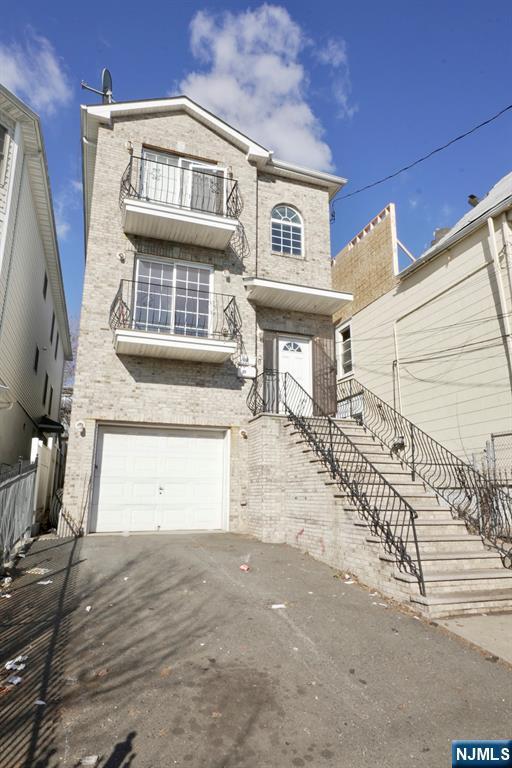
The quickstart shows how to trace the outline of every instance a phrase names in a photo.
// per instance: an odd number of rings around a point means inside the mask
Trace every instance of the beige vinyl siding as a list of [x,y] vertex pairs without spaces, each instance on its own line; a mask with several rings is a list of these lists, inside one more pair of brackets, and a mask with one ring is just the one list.
[[[0,299],[4,295],[4,305],[1,313],[0,344],[0,374],[17,400],[34,420],[47,411],[48,398],[44,407],[42,400],[45,373],[48,372],[49,384],[54,390],[51,418],[57,418],[61,387],[63,360],[62,342],[55,360],[55,333],[53,344],[50,344],[51,321],[54,306],[50,283],[45,301],[43,294],[43,284],[46,267],[44,252],[32,196],[28,171],[20,153],[18,157],[22,175],[18,198],[12,202],[13,219],[8,221],[12,231],[12,247],[7,243],[0,284]],[[33,369],[36,344],[41,349],[37,374]],[[56,327],[62,339],[64,333],[57,321]]]
[[[484,226],[446,253],[404,278],[397,287],[354,316],[352,326],[355,367],[355,376],[384,399],[398,407],[400,392],[402,408],[405,415],[460,456],[471,459],[472,455],[481,453],[491,433],[512,429],[511,371],[507,357],[503,323],[495,272],[488,240],[487,226],[484,220]],[[502,252],[502,235],[496,224],[497,251]],[[394,326],[396,322],[398,366],[395,362]],[[506,262],[502,258],[502,274],[507,285]]]

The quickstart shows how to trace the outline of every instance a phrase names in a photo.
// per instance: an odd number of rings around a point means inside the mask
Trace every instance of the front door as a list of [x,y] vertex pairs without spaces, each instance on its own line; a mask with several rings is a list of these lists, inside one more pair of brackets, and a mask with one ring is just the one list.
[[299,400],[303,409],[309,401],[306,395],[312,396],[312,375],[311,352],[311,340],[303,337],[279,336],[278,341],[278,357],[279,373],[282,374],[288,373],[301,387],[294,387],[292,382],[290,395],[295,401]]

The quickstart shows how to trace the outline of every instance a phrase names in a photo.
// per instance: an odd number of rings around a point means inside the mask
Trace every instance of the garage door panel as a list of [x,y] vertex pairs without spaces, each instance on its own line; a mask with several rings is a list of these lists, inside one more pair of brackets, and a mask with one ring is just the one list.
[[101,532],[131,530],[135,531],[219,529],[224,528],[225,466],[225,433],[196,430],[175,430],[111,427],[99,429],[92,521],[92,529]]

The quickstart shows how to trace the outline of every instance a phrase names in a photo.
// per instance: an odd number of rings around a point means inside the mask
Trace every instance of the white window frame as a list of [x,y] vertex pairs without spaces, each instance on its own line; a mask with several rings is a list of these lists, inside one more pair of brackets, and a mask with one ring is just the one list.
[[[305,245],[304,228],[304,221],[302,215],[296,207],[290,204],[282,202],[273,206],[271,211],[270,226],[270,236],[271,252],[275,254],[298,259],[304,258]],[[300,227],[300,254],[295,254],[292,252],[287,252],[282,250],[282,241],[281,244],[281,250],[274,248],[272,229],[273,229],[273,223],[283,225],[283,220],[274,217],[274,211],[281,207],[285,207],[290,209],[297,214],[300,224],[289,223],[289,227]]]
[[[350,320],[335,327],[335,332],[336,336],[335,341],[335,345],[337,369],[337,376],[338,380],[352,376],[353,376],[355,368],[354,361],[354,351],[352,325],[352,321]],[[349,371],[343,372],[343,342],[340,334],[348,328],[350,335],[350,354],[351,366]]]
[[[199,262],[193,262],[182,260],[178,260],[143,254],[137,254],[135,266],[135,275],[133,296],[132,325],[137,330],[136,312],[137,302],[137,292],[139,281],[139,267],[141,261],[157,263],[164,263],[172,266],[173,275],[171,286],[172,290],[171,305],[169,310],[170,318],[170,326],[161,325],[161,331],[139,328],[137,329],[152,333],[164,332],[174,336],[175,322],[176,276],[176,268],[180,266],[185,267],[189,267],[208,270],[209,276],[208,296],[210,297],[207,335],[208,339],[212,334],[213,309],[214,279],[214,268],[212,265]],[[177,334],[177,335],[187,337],[187,334]],[[190,334],[191,339],[196,337],[192,334]]]
[[[170,168],[176,168],[180,170],[189,170],[191,174],[184,174],[178,173],[174,193],[175,202],[167,203],[191,208],[192,192],[192,173],[195,169],[210,172],[214,175],[219,174],[219,178],[222,178],[222,215],[226,215],[227,197],[227,168],[223,166],[205,162],[162,150],[157,150],[142,146],[141,177],[141,190],[145,189],[147,185],[145,174],[146,163],[160,163]],[[165,158],[172,158],[177,160],[176,164],[165,163]],[[183,194],[180,188],[183,181]]]
[[9,130],[6,124],[0,119],[0,128],[5,131],[4,140],[2,151],[2,155],[0,157],[0,186],[4,185],[6,178],[6,174],[8,158],[10,146],[10,137]]

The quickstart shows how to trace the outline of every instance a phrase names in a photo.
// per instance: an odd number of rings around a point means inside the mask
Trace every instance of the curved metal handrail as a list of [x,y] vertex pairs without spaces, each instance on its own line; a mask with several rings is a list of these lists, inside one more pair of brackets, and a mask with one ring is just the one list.
[[[415,577],[418,582],[420,593],[425,596],[425,586],[415,524],[417,513],[357,447],[332,418],[325,412],[290,374],[268,370],[256,376],[247,399],[248,406],[254,415],[261,413],[285,413],[305,438],[331,474],[339,489],[347,492],[373,534],[379,537],[386,551],[394,556],[397,567]],[[412,547],[414,554],[409,553]]]
[[451,506],[472,530],[487,540],[499,551],[505,567],[512,567],[512,498],[500,487],[450,451],[354,378],[338,383],[338,417],[353,417],[392,451],[410,468],[413,479],[417,475]]

